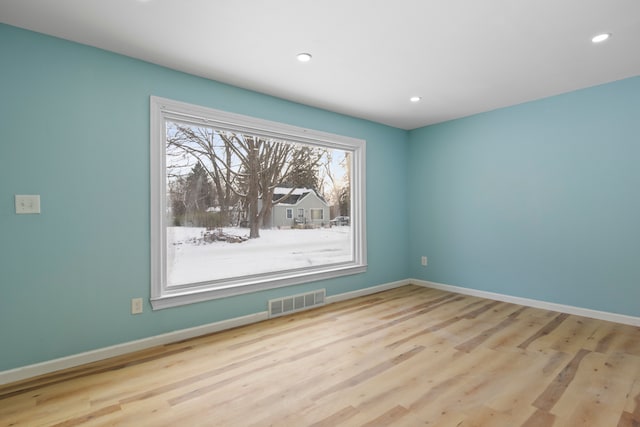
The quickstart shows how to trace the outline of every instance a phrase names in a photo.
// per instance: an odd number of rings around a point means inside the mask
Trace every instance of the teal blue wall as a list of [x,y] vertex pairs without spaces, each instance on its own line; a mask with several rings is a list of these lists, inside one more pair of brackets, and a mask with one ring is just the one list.
[[[409,135],[409,173],[410,275],[419,279],[640,317],[640,76],[621,81],[411,131]],[[420,255],[428,255],[429,267],[420,267]]]
[[[269,298],[324,287],[332,295],[408,278],[408,230],[402,207],[407,206],[406,193],[407,135],[405,131],[292,103],[95,49],[0,24],[0,308],[0,371],[176,330],[263,311]],[[367,140],[367,211],[369,268],[365,274],[152,312],[147,301],[142,315],[130,315],[130,298],[149,297],[149,97],[153,95]],[[41,194],[42,215],[15,215],[13,194]]]
[[[0,371],[176,330],[264,311],[267,299],[324,286],[333,295],[412,277],[448,284],[640,317],[640,192],[640,77],[634,78],[411,131],[405,131],[273,98],[81,45],[0,24],[0,347]],[[152,312],[147,302],[143,315],[130,315],[130,298],[149,295],[149,98],[154,95],[367,140],[367,214],[369,270],[366,274]],[[14,215],[14,194],[41,194],[42,215]],[[429,256],[429,267],[420,267],[420,255]]]

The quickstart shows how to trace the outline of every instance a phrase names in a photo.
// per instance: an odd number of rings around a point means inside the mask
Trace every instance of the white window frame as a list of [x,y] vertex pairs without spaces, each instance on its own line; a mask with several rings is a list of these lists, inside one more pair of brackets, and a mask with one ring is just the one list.
[[286,219],[293,219],[293,209],[291,208],[286,208]]
[[[150,175],[151,192],[150,196],[151,248],[151,303],[154,310],[183,305],[236,295],[365,272],[367,267],[366,251],[365,178],[366,141],[359,139],[312,130],[180,102],[152,96],[150,100]],[[351,169],[351,243],[353,259],[348,262],[235,278],[225,281],[206,282],[173,288],[167,287],[166,264],[166,122],[175,120],[257,135],[316,146],[347,151],[351,153],[352,164]]]

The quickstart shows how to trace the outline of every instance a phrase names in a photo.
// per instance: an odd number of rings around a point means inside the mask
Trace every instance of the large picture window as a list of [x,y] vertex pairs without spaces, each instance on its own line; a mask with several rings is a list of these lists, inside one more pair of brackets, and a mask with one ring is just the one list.
[[164,308],[255,291],[362,272],[366,270],[365,211],[365,141],[253,118],[160,98],[151,97],[151,301],[154,309]]

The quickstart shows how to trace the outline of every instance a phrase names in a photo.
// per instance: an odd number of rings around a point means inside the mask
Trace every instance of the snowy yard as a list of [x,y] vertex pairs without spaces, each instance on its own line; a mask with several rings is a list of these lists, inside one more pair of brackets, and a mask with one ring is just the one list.
[[[260,238],[238,243],[217,242],[205,243],[200,241],[206,229],[194,227],[167,227],[167,285],[171,286],[285,270],[352,261],[351,238],[351,227],[343,226],[329,228],[307,229],[260,230]],[[248,237],[249,230],[245,228],[231,228],[223,228],[224,233]]]

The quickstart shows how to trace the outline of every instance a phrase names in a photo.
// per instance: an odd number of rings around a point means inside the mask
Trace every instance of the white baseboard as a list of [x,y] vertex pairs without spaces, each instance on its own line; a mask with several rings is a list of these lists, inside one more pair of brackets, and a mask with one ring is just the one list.
[[[65,357],[0,372],[0,385],[6,384],[62,370],[153,347],[183,340],[269,319],[268,312],[265,311],[249,315],[163,334],[77,354]],[[411,283],[408,279],[326,297],[327,304],[338,302],[403,286]]]
[[396,288],[407,285],[412,283],[411,280],[406,279],[404,280],[398,281],[371,287],[361,289],[354,291],[339,294],[326,297],[327,304],[333,303],[346,300],[368,295]]
[[[249,315],[163,334],[52,360],[0,372],[0,385],[6,384],[62,370],[153,347],[254,323],[268,319],[268,311]],[[614,322],[636,326],[640,326],[640,317],[630,316],[531,299],[518,297],[415,279],[407,279],[325,297],[328,304],[355,298],[411,284],[463,294],[555,311]]]
[[573,306],[520,297],[461,287],[449,285],[416,279],[410,279],[406,282],[416,285],[484,298],[506,302],[537,308],[603,320],[635,326],[640,326],[640,317],[629,316],[620,314],[589,309]]
[[0,385],[18,381],[61,370],[66,369],[149,348],[216,332],[261,321],[268,319],[268,311],[262,312],[181,330],[171,332],[155,336],[98,349],[73,355],[0,372]]

